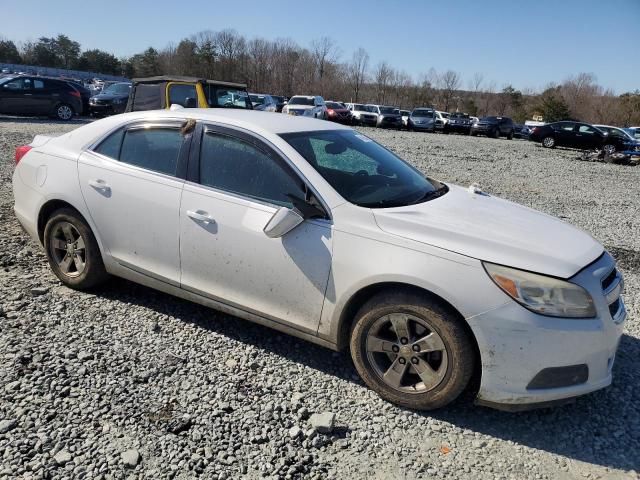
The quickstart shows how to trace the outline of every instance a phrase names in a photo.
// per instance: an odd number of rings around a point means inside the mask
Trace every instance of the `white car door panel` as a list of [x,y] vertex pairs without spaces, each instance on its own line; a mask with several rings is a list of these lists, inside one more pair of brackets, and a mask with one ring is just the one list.
[[184,180],[169,175],[151,171],[90,151],[81,153],[78,164],[78,172],[81,189],[86,205],[105,247],[114,260],[125,266],[175,285],[179,285],[180,268],[179,249],[179,209]]
[[[332,232],[330,221],[318,219],[307,220],[280,238],[270,238],[262,231],[279,206],[286,206],[288,199],[283,189],[300,196],[303,181],[282,164],[283,160],[265,146],[260,146],[246,135],[227,129],[215,129],[203,134],[202,147],[191,148],[202,152],[198,181],[187,182],[184,188],[180,211],[180,228],[181,282],[182,287],[271,319],[292,325],[315,334],[318,326],[331,265]],[[267,197],[275,198],[272,204]]]
[[[331,263],[331,228],[322,221],[306,221],[281,238],[268,238],[262,230],[278,208],[251,202],[196,185],[186,184],[183,192],[181,212],[181,236],[180,251],[182,263],[181,287],[212,297],[240,308],[300,327],[315,333],[319,320]],[[203,221],[190,215],[191,211],[210,216],[211,221]]]

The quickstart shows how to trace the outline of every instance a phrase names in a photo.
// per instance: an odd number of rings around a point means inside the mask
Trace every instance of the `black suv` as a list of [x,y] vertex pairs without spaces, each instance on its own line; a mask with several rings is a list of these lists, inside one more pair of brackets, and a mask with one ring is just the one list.
[[0,113],[24,115],[48,115],[65,121],[70,120],[77,114],[83,114],[83,103],[80,91],[67,81],[37,76],[20,76],[16,77],[7,77],[0,79]]
[[499,138],[500,136],[504,136],[509,139],[512,139],[514,134],[514,124],[511,118],[494,116],[489,116],[482,118],[471,126],[470,134],[473,136],[480,134],[495,138]]

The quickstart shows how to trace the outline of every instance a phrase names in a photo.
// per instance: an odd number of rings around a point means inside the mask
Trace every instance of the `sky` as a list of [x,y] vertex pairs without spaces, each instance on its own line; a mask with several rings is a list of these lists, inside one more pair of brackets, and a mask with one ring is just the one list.
[[373,0],[308,0],[247,0],[239,1],[191,0],[182,2],[174,0],[109,0],[101,2],[65,2],[42,0],[19,2],[0,0],[0,36],[18,42],[63,33],[80,43],[83,49],[102,49],[121,57],[138,53],[151,46],[158,49],[203,30],[233,29],[248,38],[290,38],[302,46],[309,46],[313,40],[327,35],[337,43],[343,61],[349,60],[354,50],[362,46],[369,53],[371,67],[383,60],[417,79],[432,68],[439,72],[451,69],[460,73],[466,88],[476,72],[483,74],[486,85],[493,82],[499,90],[509,83],[518,89],[530,88],[540,90],[551,82],[562,83],[568,76],[583,72],[596,74],[598,83],[618,94],[640,88],[640,0],[452,0],[446,1],[408,0],[397,1]]

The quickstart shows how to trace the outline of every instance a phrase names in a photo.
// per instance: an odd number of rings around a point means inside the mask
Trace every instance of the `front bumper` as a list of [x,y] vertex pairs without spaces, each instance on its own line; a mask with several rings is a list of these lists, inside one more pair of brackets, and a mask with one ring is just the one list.
[[469,124],[453,124],[450,122],[445,125],[445,131],[446,131],[454,133],[469,133],[471,129],[471,125]]
[[89,114],[96,114],[105,115],[123,113],[127,104],[95,104],[89,103]]
[[[506,410],[522,410],[559,403],[606,387],[612,383],[612,369],[627,313],[622,298],[610,309],[609,302],[603,294],[602,279],[614,269],[615,262],[606,252],[600,259],[573,277],[572,281],[586,288],[592,295],[598,316],[592,319],[569,319],[548,317],[531,312],[513,301],[495,309],[467,319],[479,344],[482,367],[482,379],[476,403]],[[579,366],[588,369],[586,380],[581,378],[565,378],[553,388],[546,388],[533,381],[542,372],[570,370]],[[557,378],[546,376],[550,386],[557,382]]]

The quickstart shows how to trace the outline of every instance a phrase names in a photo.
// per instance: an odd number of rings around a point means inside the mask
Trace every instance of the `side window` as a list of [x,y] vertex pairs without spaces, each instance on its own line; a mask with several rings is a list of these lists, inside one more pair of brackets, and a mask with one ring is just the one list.
[[196,89],[195,85],[174,84],[169,86],[169,104],[177,104],[187,108],[187,99],[190,98],[195,99],[197,107],[197,96]]
[[23,79],[18,79],[11,81],[4,84],[3,87],[4,89],[14,91],[19,91],[24,89],[23,83]]
[[44,82],[41,80],[34,80],[33,84],[33,88],[37,90],[39,89],[43,89],[44,87]]
[[575,124],[571,122],[559,122],[557,128],[558,130],[567,131],[573,131],[575,126]]
[[132,129],[125,131],[118,160],[125,163],[169,175],[175,175],[180,152],[183,142],[183,137],[178,128],[148,128]]
[[579,130],[578,128],[579,133],[586,134],[597,134],[596,129],[588,125],[580,125]]
[[240,139],[226,135],[209,132],[204,134],[201,146],[200,165],[200,184],[207,186],[274,204],[282,206],[292,207],[293,205],[287,193],[304,198],[304,194],[298,181],[288,174],[278,162],[259,149]]
[[101,154],[116,160],[118,160],[120,156],[120,151],[124,134],[124,130],[121,129],[114,133],[113,133],[99,144],[97,148],[94,149],[94,151]]

